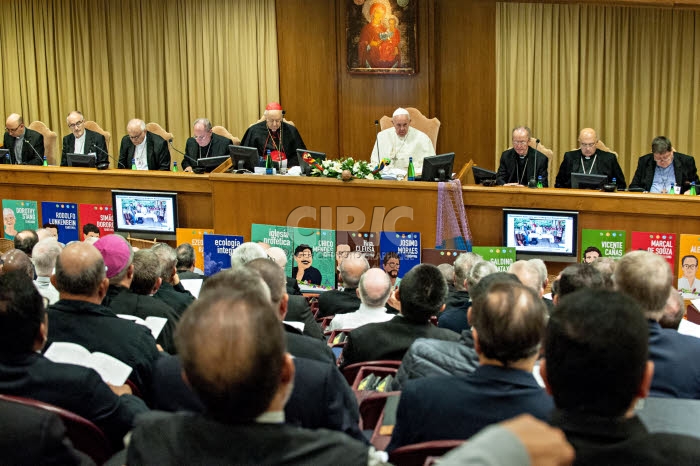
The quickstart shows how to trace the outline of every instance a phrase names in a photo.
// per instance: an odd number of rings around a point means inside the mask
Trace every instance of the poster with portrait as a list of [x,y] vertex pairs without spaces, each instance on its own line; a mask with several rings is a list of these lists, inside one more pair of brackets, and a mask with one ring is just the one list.
[[678,255],[679,259],[678,264],[678,278],[677,287],[679,291],[682,291],[684,298],[690,299],[695,298],[700,295],[700,283],[697,276],[700,253],[700,235],[684,234],[680,234],[680,243]]
[[516,249],[513,247],[491,246],[474,246],[471,252],[478,254],[486,261],[492,262],[497,268],[499,272],[507,272],[509,268],[516,260]]
[[346,11],[347,65],[349,73],[376,74],[413,74],[417,72],[417,20],[418,0],[347,0]]
[[100,237],[114,233],[114,229],[113,210],[111,205],[93,204],[79,204],[79,226],[80,240],[83,241],[84,239],[83,227],[87,224],[92,224],[98,227],[100,231]]
[[421,238],[419,232],[380,232],[380,265],[393,279],[397,278],[401,278],[411,269],[421,263]]
[[336,231],[336,286],[342,286],[342,281],[339,275],[339,265],[351,252],[355,252],[364,255],[371,267],[379,267],[379,235],[373,232],[341,231]]
[[664,257],[670,265],[672,270],[675,266],[676,234],[665,232],[632,232],[631,237],[631,251],[644,250]]
[[24,230],[34,230],[38,229],[38,221],[37,202],[26,200],[12,200],[6,199],[2,201],[4,225],[3,236],[7,239],[13,240],[18,232]]
[[294,248],[293,252],[291,276],[301,284],[315,288],[333,289],[335,285],[335,267],[336,263],[335,236],[335,231],[309,228],[291,228]]
[[608,230],[582,229],[581,242],[581,255],[580,262],[590,263],[599,257],[609,257],[614,259],[618,259],[622,257],[626,250],[626,232],[619,230]]
[[80,236],[78,230],[78,205],[77,203],[41,202],[42,225],[49,224],[56,225],[58,236],[58,241],[64,244],[67,244],[72,241],[78,241]]

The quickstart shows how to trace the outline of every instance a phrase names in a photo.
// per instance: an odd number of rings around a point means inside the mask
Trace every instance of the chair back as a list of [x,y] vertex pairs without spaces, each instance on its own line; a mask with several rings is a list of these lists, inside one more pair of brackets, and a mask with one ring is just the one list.
[[[410,125],[426,134],[430,139],[435,150],[437,150],[437,141],[439,130],[441,123],[436,117],[429,119],[417,109],[412,107],[409,107],[405,109],[408,111],[410,118]],[[383,130],[393,126],[392,117],[384,115],[380,120],[380,128]]]
[[160,136],[167,142],[173,139],[173,134],[168,132],[162,127],[158,123],[152,122],[146,123],[146,131],[156,134]]
[[441,456],[464,443],[464,440],[436,440],[399,447],[389,453],[389,462],[397,466],[422,466],[429,456]]
[[241,140],[239,138],[232,136],[232,135],[225,127],[221,126],[214,126],[213,125],[212,130],[213,133],[226,138],[232,140],[234,145],[240,145]]
[[367,366],[396,368],[400,367],[401,361],[399,360],[378,360],[376,361],[369,361],[361,362],[350,364],[343,368],[342,372],[347,381],[350,386],[352,386],[357,375],[359,371],[363,366]]
[[598,140],[596,144],[596,148],[603,151],[612,153],[614,154],[617,159],[618,157],[618,153],[609,148],[600,140]]
[[105,143],[109,151],[111,139],[111,133],[104,130],[94,121],[87,120],[84,124],[85,129],[101,134],[105,139]]
[[0,238],[0,254],[7,252],[15,248],[14,245],[14,241],[6,238]]
[[0,395],[0,399],[24,405],[42,409],[58,414],[62,420],[66,428],[66,434],[75,448],[91,457],[96,464],[103,464],[114,453],[101,429],[90,421],[72,412],[53,405],[32,399],[14,396],[4,395]]
[[56,156],[57,134],[49,129],[42,121],[32,121],[28,127],[30,129],[38,132],[42,134],[44,143],[44,154],[46,157],[49,165],[56,165]]

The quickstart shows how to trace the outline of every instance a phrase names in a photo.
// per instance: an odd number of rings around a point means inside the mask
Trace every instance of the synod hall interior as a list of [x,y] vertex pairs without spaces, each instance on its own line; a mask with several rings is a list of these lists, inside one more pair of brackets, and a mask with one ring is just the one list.
[[[43,132],[47,166],[0,163],[0,199],[112,204],[112,189],[177,192],[178,228],[213,229],[217,234],[240,235],[250,242],[252,224],[295,226],[336,230],[420,232],[423,249],[439,247],[439,183],[291,176],[232,173],[225,165],[207,173],[120,169],[120,145],[131,119],[141,119],[168,143],[172,163],[182,166],[186,140],[193,136],[193,121],[204,117],[238,145],[249,127],[262,120],[267,103],[280,102],[286,122],[293,122],[308,150],[325,153],[328,160],[350,157],[369,162],[379,129],[376,122],[402,106],[437,122],[435,154],[454,153],[453,177],[458,180],[473,246],[506,246],[503,209],[577,211],[578,231],[589,229],[700,234],[700,201],[696,197],[640,192],[554,188],[565,153],[579,148],[579,131],[594,127],[602,146],[614,153],[629,186],[641,156],[650,153],[654,137],[668,136],[675,150],[699,160],[700,141],[700,0],[528,0],[381,0],[395,8],[412,8],[414,24],[401,25],[403,46],[410,45],[411,72],[375,72],[350,68],[356,41],[351,35],[351,10],[372,0],[11,0],[0,5],[0,115],[20,114],[26,126]],[[543,189],[475,184],[474,167],[497,172],[503,151],[513,147],[512,130],[527,125],[539,151],[546,153],[548,178]],[[70,131],[65,118],[76,109],[105,137],[110,167],[103,169],[61,166],[62,140]],[[550,278],[563,270],[567,262],[545,260]],[[382,420],[373,414],[363,421],[380,431]],[[575,247],[577,258],[583,254],[580,234]],[[177,246],[172,237],[161,241]]]

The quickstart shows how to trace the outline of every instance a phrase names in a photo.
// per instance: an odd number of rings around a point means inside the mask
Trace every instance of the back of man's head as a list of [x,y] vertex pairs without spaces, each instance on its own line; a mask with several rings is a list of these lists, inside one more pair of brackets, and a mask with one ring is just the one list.
[[442,309],[447,297],[447,285],[442,275],[435,265],[427,264],[420,264],[409,271],[403,278],[399,286],[399,300],[401,304],[401,314],[407,319],[419,323],[427,323],[432,315],[436,315]]
[[0,275],[0,354],[8,355],[33,352],[40,326],[45,317],[45,311],[43,299],[34,285],[31,279],[21,272],[11,272]]
[[600,272],[603,278],[605,288],[612,290],[614,289],[613,276],[617,265],[617,261],[610,257],[599,257],[594,260],[590,265]]
[[188,243],[183,243],[178,246],[176,250],[177,263],[176,266],[177,270],[189,270],[193,268],[195,264],[195,253],[194,249],[192,245]]
[[662,257],[647,251],[633,251],[624,255],[619,261],[614,276],[614,280],[616,289],[628,295],[640,305],[647,318],[657,320],[661,318],[672,284],[673,274],[667,261]]
[[354,253],[350,252],[343,260],[340,264],[339,267],[340,276],[345,287],[348,288],[357,288],[361,277],[370,267],[368,262],[364,255],[360,253]]
[[12,249],[3,255],[2,273],[20,272],[32,279],[34,278],[34,268],[31,260],[27,254],[20,250],[16,249]]
[[186,310],[177,327],[175,340],[187,379],[206,407],[209,414],[219,421],[229,423],[245,423],[250,422],[267,410],[279,387],[285,355],[285,338],[274,308],[270,301],[253,290],[218,290],[203,295]]
[[548,281],[548,271],[545,263],[542,259],[538,258],[535,258],[527,260],[536,267],[539,273],[541,282],[541,288],[544,289],[547,287]]
[[605,283],[604,278],[600,272],[590,264],[584,263],[576,263],[568,266],[563,270],[559,279],[558,292],[559,299],[580,289],[586,288],[593,289],[605,288]]
[[537,266],[530,262],[525,260],[519,260],[512,264],[509,268],[508,272],[516,275],[522,284],[529,287],[541,297],[543,290],[541,276]]
[[271,302],[271,293],[269,287],[264,281],[259,272],[251,268],[236,265],[230,269],[224,270],[212,276],[203,283],[200,292],[200,297],[208,293],[219,291],[238,291],[253,290]]
[[391,282],[390,277],[382,270],[377,268],[373,268],[366,271],[361,277],[358,287],[360,299],[362,303],[369,307],[377,308],[384,307],[392,291]]
[[477,333],[479,352],[489,359],[496,360],[507,367],[512,364],[532,357],[538,354],[546,324],[547,312],[545,304],[533,290],[523,284],[512,282],[508,283],[495,283],[488,287],[485,294],[480,295],[472,301],[471,324]]
[[681,321],[682,321],[686,311],[683,298],[680,292],[672,287],[669,294],[666,305],[665,304],[663,315],[659,321],[660,327],[674,330],[678,330]]
[[472,265],[468,273],[467,280],[467,286],[470,292],[471,297],[471,291],[481,280],[487,276],[495,273],[498,271],[496,266],[492,262],[488,261],[481,260]]
[[262,258],[266,258],[267,254],[264,248],[257,243],[251,242],[244,242],[231,252],[231,265],[243,265],[255,259]]
[[286,293],[286,277],[283,269],[280,267],[273,261],[267,258],[257,258],[245,264],[245,268],[253,270],[259,274],[270,290],[270,295],[273,305],[278,306]]
[[617,292],[601,289],[591,290],[580,290],[563,298],[550,318],[545,337],[546,381],[552,393],[556,406],[560,409],[610,417],[622,416],[628,409],[640,389],[648,358],[648,328],[639,305],[629,297]]
[[159,259],[153,251],[149,249],[141,249],[134,253],[133,263],[134,267],[133,277],[130,288],[134,293],[141,295],[151,295],[161,275]]
[[287,254],[284,250],[278,247],[270,247],[266,252],[268,257],[276,263],[280,267],[284,270],[288,261]]
[[458,256],[454,263],[454,286],[457,291],[465,291],[465,282],[468,278],[470,271],[475,264],[483,260],[481,256],[472,252],[466,252]]
[[156,243],[151,249],[157,256],[160,262],[160,271],[163,282],[172,283],[176,269],[177,259],[177,255],[174,249],[166,243]]
[[52,237],[48,237],[38,242],[34,247],[32,251],[32,260],[38,277],[49,277],[53,272],[57,258],[60,254],[62,249],[61,245]]
[[511,273],[503,272],[495,272],[485,276],[472,287],[470,287],[470,297],[472,301],[485,297],[488,290],[491,286],[497,283],[520,283],[520,282],[517,276]]
[[15,248],[23,252],[28,256],[31,257],[33,248],[39,241],[38,234],[33,230],[23,230],[18,232],[14,239],[14,244]]
[[76,296],[90,297],[95,295],[105,278],[105,264],[102,255],[93,245],[83,242],[81,243],[73,243],[65,247],[56,260],[55,273],[55,286],[60,293],[67,293]]

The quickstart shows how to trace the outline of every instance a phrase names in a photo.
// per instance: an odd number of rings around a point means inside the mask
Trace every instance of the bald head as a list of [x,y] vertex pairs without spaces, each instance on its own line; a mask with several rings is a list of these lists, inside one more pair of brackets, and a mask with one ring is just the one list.
[[55,286],[61,294],[63,300],[63,294],[68,294],[80,297],[95,297],[99,294],[101,286],[106,287],[105,265],[102,255],[93,245],[82,242],[75,242],[65,247],[56,260],[55,275],[52,279]]
[[340,263],[339,270],[341,279],[346,288],[357,288],[359,284],[361,276],[367,271],[369,270],[369,265],[363,254],[359,253],[349,253],[347,257]]
[[382,269],[374,268],[366,271],[361,277],[359,284],[359,295],[362,303],[369,307],[379,308],[384,307],[391,293],[391,281],[388,275]]
[[284,269],[288,261],[287,257],[287,253],[282,249],[278,247],[271,247],[266,251],[268,257],[272,260],[280,267]]
[[519,260],[512,264],[509,268],[508,272],[517,276],[520,282],[534,291],[540,296],[542,295],[543,291],[542,285],[543,285],[540,272],[536,265],[526,260]]
[[9,115],[6,120],[6,127],[11,128],[13,128],[21,124],[23,124],[23,119],[21,115],[14,113],[10,115]]
[[583,156],[590,157],[597,151],[595,146],[598,141],[597,133],[591,128],[583,128],[580,133],[578,140],[580,145],[581,151]]
[[22,251],[17,249],[14,249],[7,252],[3,257],[3,264],[2,269],[3,273],[18,272],[25,274],[32,280],[34,277],[34,270],[32,262],[28,255]]
[[145,123],[143,120],[137,119],[133,119],[128,122],[127,127],[127,132],[131,134],[133,132],[138,132],[145,131],[146,127]]

